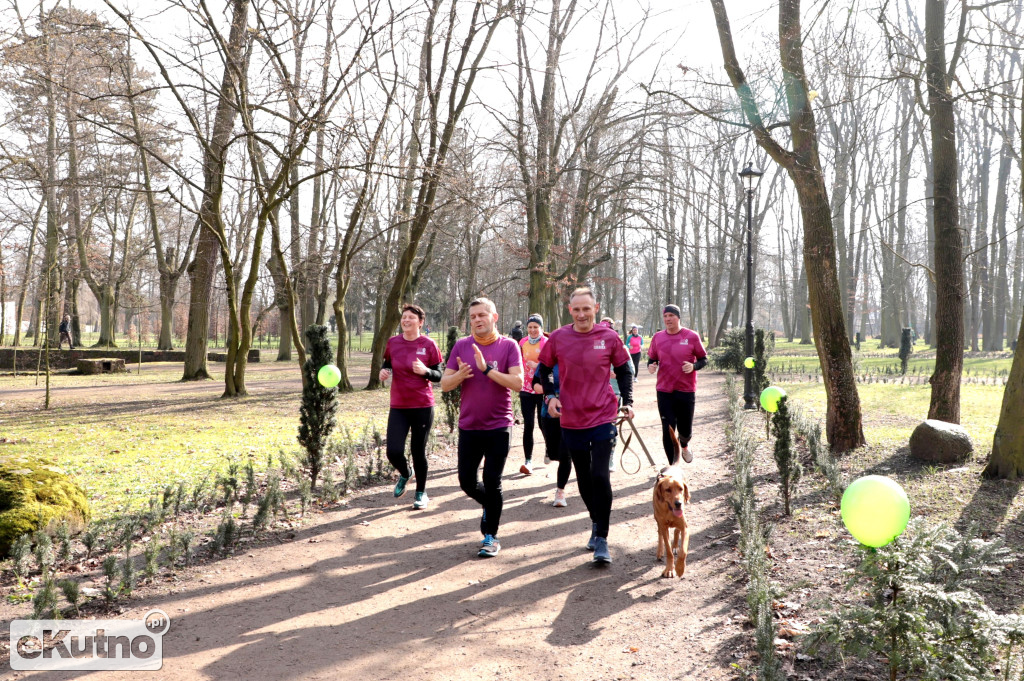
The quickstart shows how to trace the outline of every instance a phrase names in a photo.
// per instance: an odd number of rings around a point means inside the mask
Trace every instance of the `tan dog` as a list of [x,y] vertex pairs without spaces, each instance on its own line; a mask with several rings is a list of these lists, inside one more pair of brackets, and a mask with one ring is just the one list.
[[[665,558],[666,565],[661,577],[682,577],[685,571],[688,549],[689,533],[683,507],[690,501],[690,494],[681,468],[674,465],[663,468],[659,474],[653,489],[653,509],[658,528],[658,540],[657,559]],[[673,540],[669,541],[670,528],[675,530]]]

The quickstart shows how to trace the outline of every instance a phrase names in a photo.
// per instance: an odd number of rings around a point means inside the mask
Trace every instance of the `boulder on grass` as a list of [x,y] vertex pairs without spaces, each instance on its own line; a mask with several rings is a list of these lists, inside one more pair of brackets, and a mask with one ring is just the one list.
[[0,557],[6,557],[11,546],[17,538],[23,534],[53,527],[64,520],[68,521],[72,531],[80,530],[89,519],[88,501],[84,491],[59,468],[49,461],[28,456],[0,456]]
[[961,463],[968,459],[973,449],[973,443],[967,431],[960,425],[933,419],[928,419],[917,426],[911,436],[909,444],[911,456],[915,459],[932,463]]

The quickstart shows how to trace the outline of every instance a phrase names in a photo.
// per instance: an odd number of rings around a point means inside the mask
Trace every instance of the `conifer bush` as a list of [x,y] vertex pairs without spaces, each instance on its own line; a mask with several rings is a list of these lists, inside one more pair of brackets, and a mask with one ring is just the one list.
[[788,398],[784,396],[779,400],[777,410],[772,418],[772,430],[775,437],[774,450],[774,457],[780,476],[780,489],[784,504],[784,511],[787,516],[791,515],[791,501],[803,472],[798,456],[793,447],[792,436],[792,425],[788,403]]
[[[457,425],[459,413],[461,397],[461,387],[458,387],[453,390],[442,393],[442,403],[444,407],[445,418],[445,422],[449,429],[448,433],[453,433]],[[457,327],[451,326],[448,330],[446,341],[445,358],[445,364],[449,360],[455,344],[459,338],[459,332]]]
[[880,661],[887,666],[890,681],[906,679],[976,681],[994,679],[993,669],[1001,657],[1007,676],[1013,664],[1013,644],[1024,639],[1019,616],[996,614],[974,589],[982,578],[998,575],[1013,558],[999,540],[986,541],[978,537],[974,527],[962,534],[945,525],[929,525],[924,519],[914,518],[900,538],[877,550],[860,546],[860,561],[847,587],[849,591],[865,596],[838,608],[828,620],[814,630],[806,643],[809,653],[839,657],[852,656]]
[[315,489],[319,475],[327,463],[326,451],[329,438],[336,424],[337,400],[337,389],[322,387],[317,378],[317,373],[324,366],[332,363],[333,357],[328,336],[328,328],[323,325],[311,325],[306,332],[306,347],[309,354],[303,366],[304,380],[298,439],[305,451],[303,463],[308,472],[311,488]]

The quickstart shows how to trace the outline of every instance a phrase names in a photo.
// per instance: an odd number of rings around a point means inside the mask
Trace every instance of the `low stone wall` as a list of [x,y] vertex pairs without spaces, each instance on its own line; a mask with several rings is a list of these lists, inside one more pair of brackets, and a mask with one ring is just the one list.
[[[49,362],[51,369],[59,370],[76,368],[79,359],[117,358],[122,359],[128,366],[139,362],[139,350],[133,350],[78,348],[71,350],[59,350],[51,348],[49,352]],[[184,362],[185,354],[183,350],[167,351],[143,350],[141,354],[143,363],[156,362]],[[39,361],[39,348],[18,348],[16,352],[17,356],[18,371],[34,371]],[[11,348],[0,348],[0,370],[13,371],[15,350]],[[207,361],[216,362],[224,362],[226,354],[222,352],[210,352]],[[251,349],[248,354],[248,362],[260,362],[260,349]],[[47,362],[44,356],[42,364]]]

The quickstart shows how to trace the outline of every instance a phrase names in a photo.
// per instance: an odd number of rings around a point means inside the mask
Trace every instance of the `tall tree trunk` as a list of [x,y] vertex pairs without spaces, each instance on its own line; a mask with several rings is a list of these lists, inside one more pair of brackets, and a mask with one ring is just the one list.
[[190,296],[183,379],[189,381],[210,378],[207,366],[210,314],[214,278],[221,247],[218,237],[218,226],[223,218],[220,213],[225,170],[226,154],[238,109],[234,100],[239,78],[243,77],[247,62],[243,55],[246,36],[249,0],[230,0],[232,18],[228,42],[226,46],[225,62],[211,137],[204,147],[203,161],[204,191],[197,222],[200,228],[195,258],[188,268],[190,279]]
[[864,444],[860,403],[852,365],[852,357],[844,321],[837,272],[831,208],[820,163],[815,118],[809,101],[802,51],[803,38],[800,26],[800,0],[781,0],[779,8],[779,35],[780,55],[794,150],[788,151],[779,146],[763,123],[752,93],[737,59],[723,0],[712,0],[727,73],[741,100],[744,113],[754,132],[758,144],[786,169],[797,191],[804,230],[804,259],[815,342],[827,396],[826,433],[831,447],[838,452],[851,450]]
[[926,68],[934,184],[933,202],[935,231],[936,328],[943,331],[935,334],[937,342],[935,368],[931,380],[931,397],[928,417],[954,423],[960,421],[960,382],[963,365],[964,309],[964,290],[963,257],[958,198],[956,133],[951,83],[961,42],[957,41],[953,59],[947,70],[945,47],[945,0],[926,0],[925,25]]
[[[41,288],[37,296],[46,298],[46,346],[56,345],[59,339],[59,299],[60,291],[58,265],[60,208],[57,199],[57,185],[56,172],[58,160],[57,147],[57,106],[54,68],[53,39],[50,34],[50,26],[43,16],[42,2],[39,7],[46,53],[47,132],[46,149],[46,178],[44,190],[46,206],[46,235]],[[38,325],[36,331],[36,343],[40,344]],[[41,320],[37,312],[37,323]]]

